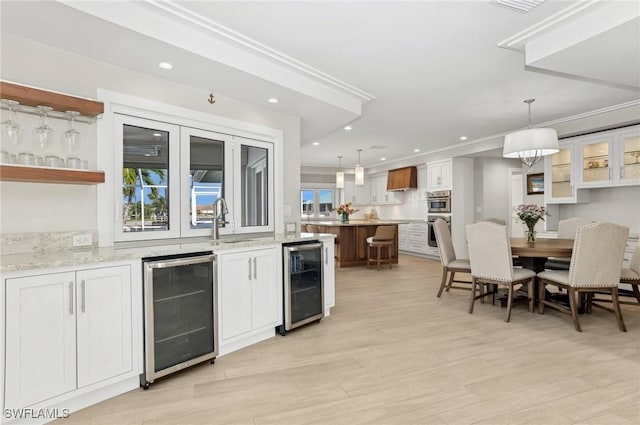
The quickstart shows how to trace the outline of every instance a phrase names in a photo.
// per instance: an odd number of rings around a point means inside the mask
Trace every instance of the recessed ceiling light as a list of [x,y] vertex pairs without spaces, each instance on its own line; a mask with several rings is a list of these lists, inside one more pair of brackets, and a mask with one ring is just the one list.
[[321,143],[318,142],[313,142],[312,145],[317,146]]
[[153,133],[153,136],[157,137],[161,137],[162,136],[161,133]]
[[466,136],[462,136],[461,135],[460,140],[467,140],[467,137]]
[[274,104],[279,102],[279,99],[273,97],[268,99],[268,102]]
[[344,127],[344,130],[348,131],[352,130],[352,127],[348,125]]
[[386,161],[386,157],[382,157],[380,158],[382,161]]
[[161,68],[166,70],[170,70],[173,69],[173,65],[171,63],[167,62],[161,62],[157,65]]
[[413,150],[415,153],[420,152],[420,149],[418,148],[416,148]]

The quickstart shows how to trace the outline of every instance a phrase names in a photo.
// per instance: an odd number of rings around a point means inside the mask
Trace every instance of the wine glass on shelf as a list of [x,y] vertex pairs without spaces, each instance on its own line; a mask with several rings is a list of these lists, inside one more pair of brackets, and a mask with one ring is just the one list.
[[80,113],[76,111],[66,111],[69,121],[69,128],[64,134],[64,148],[67,153],[67,166],[71,168],[81,168],[81,159],[77,157],[76,153],[79,146],[81,134],[78,130],[74,128],[74,124],[76,117],[80,115]]
[[54,131],[46,122],[48,112],[50,112],[53,108],[41,105],[37,107],[40,112],[41,120],[40,126],[36,127],[34,131],[35,143],[45,158],[46,165],[53,166],[57,165],[59,162],[57,156],[49,152]]
[[2,156],[2,162],[13,162],[10,158],[15,157],[16,152],[12,152],[17,149],[17,146],[20,141],[20,134],[21,128],[16,119],[16,108],[19,104],[19,102],[8,99],[1,99],[0,102],[8,108],[8,118],[0,124],[1,128]]

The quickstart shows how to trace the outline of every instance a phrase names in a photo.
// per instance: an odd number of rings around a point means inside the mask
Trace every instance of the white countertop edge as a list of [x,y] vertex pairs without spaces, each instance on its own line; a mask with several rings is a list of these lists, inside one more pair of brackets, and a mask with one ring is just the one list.
[[215,254],[219,254],[243,251],[248,249],[265,248],[276,246],[280,246],[284,243],[318,240],[328,240],[335,239],[336,235],[330,234],[299,233],[295,235],[278,235],[266,238],[251,238],[240,242],[230,243],[223,241],[211,241],[150,246],[130,248],[122,248],[106,247],[90,249],[71,249],[48,252],[18,253],[1,256],[0,273],[29,270],[45,269],[59,267],[97,263],[113,262],[128,260],[139,260],[143,258],[177,254],[184,254],[211,251]]

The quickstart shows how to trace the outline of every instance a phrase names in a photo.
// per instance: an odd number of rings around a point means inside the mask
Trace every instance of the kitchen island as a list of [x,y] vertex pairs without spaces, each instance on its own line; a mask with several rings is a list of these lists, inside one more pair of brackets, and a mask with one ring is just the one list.
[[[336,267],[367,266],[367,238],[374,235],[378,226],[387,225],[391,225],[396,227],[394,242],[392,247],[391,260],[392,264],[398,264],[398,232],[397,225],[406,222],[398,221],[374,220],[352,220],[347,223],[343,223],[339,221],[322,221],[310,222],[305,225],[317,226],[317,233],[326,233],[336,235],[336,247],[335,251]],[[372,258],[376,258],[375,249],[372,253]]]

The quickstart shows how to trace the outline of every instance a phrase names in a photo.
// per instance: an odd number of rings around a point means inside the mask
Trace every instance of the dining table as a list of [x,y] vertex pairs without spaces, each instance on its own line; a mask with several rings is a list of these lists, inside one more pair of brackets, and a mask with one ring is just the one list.
[[574,243],[574,239],[561,239],[539,238],[532,242],[528,242],[526,238],[511,238],[510,241],[512,255],[518,256],[521,265],[537,273],[544,271],[546,262],[549,257],[563,257],[567,258],[571,257]]

